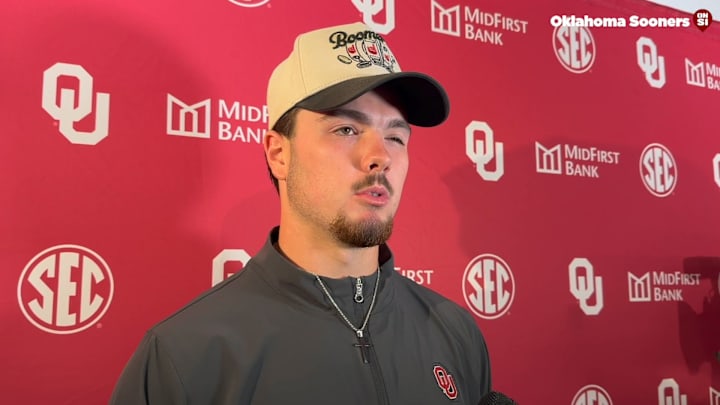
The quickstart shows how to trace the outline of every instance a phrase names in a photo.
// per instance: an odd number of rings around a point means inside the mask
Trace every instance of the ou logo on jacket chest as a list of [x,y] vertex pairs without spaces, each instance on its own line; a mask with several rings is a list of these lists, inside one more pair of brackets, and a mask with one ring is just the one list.
[[433,367],[433,372],[438,385],[449,399],[453,399],[457,398],[458,392],[454,380],[453,376],[446,371],[444,367],[437,365]]

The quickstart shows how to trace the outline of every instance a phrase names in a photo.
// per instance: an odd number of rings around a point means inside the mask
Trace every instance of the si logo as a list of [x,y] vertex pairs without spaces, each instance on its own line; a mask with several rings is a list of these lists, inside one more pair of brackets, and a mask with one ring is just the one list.
[[698,9],[693,15],[693,22],[695,26],[699,29],[704,32],[708,28],[712,22],[712,15],[709,10],[703,9]]

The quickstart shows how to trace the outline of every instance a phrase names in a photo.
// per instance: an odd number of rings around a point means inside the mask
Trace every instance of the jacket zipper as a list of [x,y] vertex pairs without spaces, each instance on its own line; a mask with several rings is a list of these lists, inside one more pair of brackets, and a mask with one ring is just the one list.
[[[369,331],[370,326],[368,323],[366,331],[358,333],[358,337],[359,343],[369,345],[368,350],[369,359],[367,359],[370,367],[373,380],[376,390],[378,398],[378,404],[383,405],[389,405],[389,399],[386,386],[375,350],[372,341]],[[355,293],[354,300],[357,304],[361,304],[364,300],[363,291],[363,284],[362,279],[358,276],[355,283]],[[356,314],[359,310],[362,318],[362,305],[356,305]]]
[[[384,379],[380,368],[378,359],[375,351],[374,346],[370,346],[370,362],[371,371],[375,385],[378,397],[378,403],[382,405],[388,405],[390,404],[388,395]],[[371,335],[367,329],[366,334],[368,342],[372,345]]]

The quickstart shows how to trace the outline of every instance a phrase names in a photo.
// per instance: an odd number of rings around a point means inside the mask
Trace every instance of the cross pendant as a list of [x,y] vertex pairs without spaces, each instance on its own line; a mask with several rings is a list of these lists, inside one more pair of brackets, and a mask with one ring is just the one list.
[[357,334],[358,343],[352,345],[359,348],[361,353],[362,360],[364,364],[369,364],[369,350],[372,346],[367,337],[365,337],[362,331],[358,329]]

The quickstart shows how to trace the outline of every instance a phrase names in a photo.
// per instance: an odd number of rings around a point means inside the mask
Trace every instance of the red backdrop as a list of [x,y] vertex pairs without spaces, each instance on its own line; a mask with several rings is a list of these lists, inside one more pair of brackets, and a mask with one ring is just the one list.
[[[491,351],[494,386],[525,404],[718,404],[720,332],[718,277],[720,265],[720,141],[717,116],[720,99],[720,31],[716,23],[703,32],[694,25],[692,16],[640,1],[365,0],[248,0],[103,2],[83,0],[21,2],[10,0],[0,5],[0,131],[0,314],[1,403],[105,404],[118,375],[146,329],[242,266],[262,245],[270,228],[278,222],[278,199],[267,176],[260,140],[266,127],[265,86],[272,68],[287,55],[298,32],[362,19],[384,33],[403,69],[425,71],[444,83],[453,103],[450,118],[442,127],[414,130],[409,177],[392,241],[399,272],[447,296],[474,313]],[[599,18],[677,18],[688,27],[577,27],[562,16]]]

